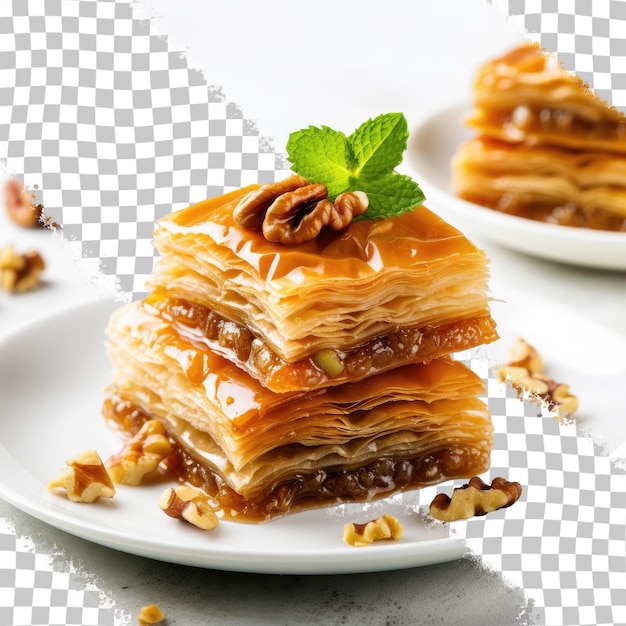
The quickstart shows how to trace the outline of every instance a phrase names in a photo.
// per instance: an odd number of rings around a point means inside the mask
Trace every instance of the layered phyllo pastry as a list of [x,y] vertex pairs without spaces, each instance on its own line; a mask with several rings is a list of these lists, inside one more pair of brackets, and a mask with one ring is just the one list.
[[222,355],[275,392],[310,390],[360,379],[407,363],[422,362],[495,340],[496,334],[486,294],[488,273],[484,255],[459,232],[422,206],[395,218],[356,221],[338,232],[329,230],[304,243],[288,246],[266,240],[262,232],[238,226],[233,217],[234,208],[256,188],[249,187],[216,199],[208,200],[160,220],[155,232],[155,244],[162,257],[149,283],[153,291],[142,306],[175,326],[178,333]]
[[[175,450],[164,464],[182,480],[206,491],[220,516],[243,521],[264,521],[286,513],[344,502],[363,501],[452,479],[475,476],[488,469],[493,432],[490,416],[480,396],[484,391],[482,380],[451,355],[495,340],[498,336],[489,310],[487,258],[471,242],[413,198],[401,212],[369,218],[370,199],[379,200],[374,191],[349,190],[339,194],[329,193],[330,186],[294,176],[277,183],[250,186],[173,213],[158,222],[154,240],[161,257],[149,282],[150,295],[116,310],[109,323],[107,347],[114,371],[104,407],[105,417],[119,430],[131,436],[150,418],[162,422]],[[403,196],[417,195],[411,185],[393,177],[387,184],[403,186]]]
[[524,44],[489,62],[479,69],[474,84],[474,110],[466,122],[477,131],[476,136],[459,148],[453,159],[453,186],[460,197],[484,206],[515,215],[563,225],[618,231],[626,231],[626,117],[601,99],[579,78],[566,71],[552,54],[546,53],[533,44]]

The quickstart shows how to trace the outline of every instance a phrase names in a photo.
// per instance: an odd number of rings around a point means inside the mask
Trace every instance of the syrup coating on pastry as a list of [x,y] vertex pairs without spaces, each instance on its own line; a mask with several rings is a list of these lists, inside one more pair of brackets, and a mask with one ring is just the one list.
[[408,422],[416,427],[433,412],[456,412],[455,399],[474,398],[483,392],[482,380],[462,365],[445,358],[422,364],[405,365],[360,381],[310,391],[276,394],[265,387],[236,365],[213,351],[194,344],[180,336],[171,325],[142,311],[137,303],[130,303],[114,313],[108,331],[107,351],[113,365],[113,380],[120,396],[143,408],[158,419],[183,419],[198,431],[208,433],[221,448],[231,464],[238,469],[280,445],[298,443],[307,446],[307,453],[312,455],[317,444],[350,442],[351,438],[382,435],[404,427]]
[[231,214],[239,199],[251,189],[246,188],[220,198],[204,201],[161,220],[155,233],[155,244],[163,256],[148,284],[150,291],[165,291],[172,297],[191,301],[243,326],[262,339],[285,361],[294,362],[326,349],[351,349],[403,327],[439,326],[489,314],[487,291],[488,268],[485,255],[457,230],[422,206],[397,218],[373,221],[356,221],[343,231],[324,233],[312,241],[292,246],[269,242],[259,233],[236,225]]

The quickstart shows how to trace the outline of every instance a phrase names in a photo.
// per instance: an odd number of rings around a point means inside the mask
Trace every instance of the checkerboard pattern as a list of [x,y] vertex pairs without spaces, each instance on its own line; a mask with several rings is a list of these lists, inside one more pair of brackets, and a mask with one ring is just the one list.
[[38,187],[48,216],[63,227],[63,233],[79,257],[98,260],[102,273],[115,277],[120,290],[133,298],[142,297],[145,278],[150,274],[156,254],[151,243],[155,220],[176,209],[251,183],[273,182],[276,170],[284,167],[281,156],[275,154],[271,140],[260,136],[254,123],[246,119],[236,103],[228,102],[220,88],[208,85],[200,72],[189,67],[182,53],[170,50],[166,39],[151,33],[150,22],[133,19],[132,6],[124,0],[4,0],[0,5],[0,157],[5,157],[9,171],[21,177],[31,189]]
[[500,9],[534,41],[538,42],[545,49],[556,52],[558,58],[566,69],[577,74],[602,98],[622,112],[626,112],[626,0],[487,0]]
[[102,592],[77,580],[77,577],[70,564],[70,571],[58,571],[53,566],[53,558],[49,555],[35,552],[32,542],[23,537],[17,537],[9,523],[0,519],[0,626],[31,626],[37,624],[52,626],[67,626],[73,624],[81,626],[113,626],[115,619],[114,609],[109,599],[105,598]]
[[[136,19],[127,0],[1,0],[0,5],[0,159],[31,188],[38,187],[39,198],[78,257],[96,263],[102,274],[115,280],[120,292],[130,299],[142,298],[144,282],[156,258],[151,243],[154,220],[173,210],[252,182],[271,182],[287,165],[269,138],[262,137],[236,104],[228,101],[220,88],[212,85],[144,21]],[[510,582],[525,589],[533,608],[519,618],[551,624],[626,624],[626,476],[572,424],[561,424],[542,409],[491,378],[486,354],[476,354],[470,365],[488,381],[488,398],[496,432],[490,477],[501,476],[524,484],[523,498],[511,508],[450,526],[485,565],[503,573]],[[490,0],[545,47],[557,51],[566,68],[579,73],[601,95],[618,108],[626,109],[626,0],[557,0]],[[51,560],[35,552],[27,538],[19,538],[6,522],[0,529],[0,624],[113,624],[114,617],[107,597],[73,579],[71,572],[57,572]],[[427,505],[437,491],[452,489],[447,485],[422,492],[420,502]]]
[[[522,498],[511,507],[485,516],[451,524],[452,529],[486,565],[502,573],[510,583],[523,589],[534,605],[530,616],[534,623],[579,625],[586,624],[626,624],[626,472],[618,467],[596,447],[592,439],[579,432],[575,423],[562,423],[546,408],[527,398],[519,399],[517,391],[487,373],[487,400],[494,424],[495,434],[491,468],[484,480],[488,483],[497,476],[521,483],[525,489]],[[487,358],[474,357],[469,362],[470,367],[484,376]],[[450,486],[435,488],[451,494]]]

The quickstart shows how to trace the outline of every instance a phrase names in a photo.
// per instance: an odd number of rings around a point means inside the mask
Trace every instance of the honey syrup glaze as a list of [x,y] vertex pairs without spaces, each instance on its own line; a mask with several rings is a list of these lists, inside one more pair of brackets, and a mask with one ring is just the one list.
[[[382,274],[381,270],[392,268],[428,272],[428,264],[471,258],[482,265],[485,255],[458,230],[422,205],[397,217],[391,217],[384,220],[368,220],[354,221],[342,231],[324,231],[313,240],[297,245],[289,246],[267,241],[261,233],[238,226],[232,218],[233,210],[242,197],[259,187],[251,185],[220,197],[205,200],[161,219],[155,232],[155,244],[162,254],[170,252],[169,247],[183,242],[196,247],[199,254],[210,252],[254,272],[262,282],[272,284],[282,295],[338,280],[343,281],[344,286],[349,281],[368,280]],[[181,254],[177,247],[174,253]]]
[[[362,502],[384,497],[401,491],[420,488],[456,478],[466,478],[483,473],[489,466],[489,453],[485,449],[463,442],[410,458],[379,458],[364,466],[342,469],[325,468],[308,473],[298,473],[288,479],[272,485],[258,499],[246,499],[230,487],[219,474],[206,464],[200,461],[172,435],[173,453],[163,462],[173,478],[203,490],[211,499],[211,503],[217,514],[224,519],[240,522],[265,522],[290,513],[348,502]],[[110,425],[128,435],[134,435],[151,416],[111,392],[104,402],[103,414]]]

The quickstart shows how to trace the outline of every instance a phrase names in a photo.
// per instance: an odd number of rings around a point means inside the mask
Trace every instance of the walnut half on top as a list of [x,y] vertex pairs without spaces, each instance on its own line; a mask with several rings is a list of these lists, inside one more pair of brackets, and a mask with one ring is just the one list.
[[338,195],[334,202],[329,201],[326,186],[321,184],[311,184],[301,176],[296,175],[276,183],[269,183],[246,195],[235,208],[233,215],[235,222],[241,227],[262,230],[264,237],[269,241],[290,245],[295,245],[315,239],[325,226],[333,230],[340,230],[348,226],[353,219],[365,213],[369,205],[367,195],[361,191],[349,192]]

